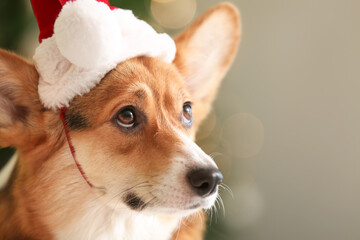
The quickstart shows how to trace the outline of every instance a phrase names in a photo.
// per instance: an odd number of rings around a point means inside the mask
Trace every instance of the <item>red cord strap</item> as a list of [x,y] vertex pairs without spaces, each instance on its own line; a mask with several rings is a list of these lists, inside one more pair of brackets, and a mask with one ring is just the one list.
[[66,124],[65,115],[65,113],[67,109],[66,107],[63,107],[61,108],[60,117],[62,121],[65,133],[69,147],[75,163],[78,169],[82,176],[90,187],[93,188],[93,186],[89,181],[86,176],[84,172],[76,158],[75,154],[75,150],[71,142],[71,141]]

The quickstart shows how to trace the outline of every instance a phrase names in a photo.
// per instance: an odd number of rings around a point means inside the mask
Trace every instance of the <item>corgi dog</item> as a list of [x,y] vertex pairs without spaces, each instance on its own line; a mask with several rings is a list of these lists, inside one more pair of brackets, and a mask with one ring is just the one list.
[[[60,112],[44,108],[39,98],[38,89],[39,75],[33,63],[4,50],[0,51],[0,147],[14,146],[17,150],[11,175],[0,191],[0,239],[80,240],[84,239],[169,240],[203,240],[206,218],[203,210],[212,207],[218,195],[218,187],[222,180],[222,176],[212,158],[201,150],[194,142],[196,131],[209,112],[219,86],[235,57],[241,34],[239,14],[236,8],[228,3],[222,3],[207,11],[180,35],[174,38],[177,50],[175,60],[169,64],[155,58],[140,56],[122,62],[112,70],[89,92],[73,99],[63,116],[67,129],[63,125]],[[72,152],[67,141],[70,140],[81,168],[89,182],[85,182],[74,161]]]

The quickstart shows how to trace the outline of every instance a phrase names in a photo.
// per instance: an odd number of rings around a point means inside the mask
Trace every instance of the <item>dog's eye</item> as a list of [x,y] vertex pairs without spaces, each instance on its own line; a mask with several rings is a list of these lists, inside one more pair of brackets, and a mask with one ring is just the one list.
[[133,108],[129,106],[124,108],[118,112],[116,119],[119,126],[125,128],[130,128],[134,126],[136,122],[136,118],[134,109]]
[[189,102],[185,102],[183,106],[183,111],[182,118],[183,124],[187,126],[191,126],[193,121],[192,111],[191,107],[191,103]]

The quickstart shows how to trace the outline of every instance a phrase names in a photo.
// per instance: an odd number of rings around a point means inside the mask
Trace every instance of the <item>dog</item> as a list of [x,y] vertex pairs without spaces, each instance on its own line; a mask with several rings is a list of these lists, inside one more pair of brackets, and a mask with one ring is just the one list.
[[[222,180],[222,176],[212,158],[203,152],[194,142],[196,131],[209,112],[217,91],[236,54],[241,34],[239,14],[236,8],[228,3],[222,3],[207,11],[180,35],[175,38],[177,53],[174,61],[170,64],[154,58],[140,56],[122,62],[107,74],[90,92],[74,98],[63,115],[67,130],[59,116],[62,112],[44,108],[38,94],[39,75],[33,63],[5,50],[0,50],[0,147],[14,146],[17,150],[13,169],[10,177],[0,193],[0,239],[80,239],[149,239],[164,240],[175,239],[190,240],[203,239],[206,217],[203,210],[212,207],[218,195],[218,186]],[[81,168],[89,182],[84,181],[74,161],[67,141],[70,140]]]

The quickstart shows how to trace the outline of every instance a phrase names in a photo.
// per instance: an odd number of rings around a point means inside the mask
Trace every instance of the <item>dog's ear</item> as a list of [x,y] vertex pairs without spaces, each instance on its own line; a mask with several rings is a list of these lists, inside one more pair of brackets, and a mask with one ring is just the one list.
[[40,112],[41,106],[37,92],[38,75],[33,64],[13,54],[0,49],[0,147],[13,146],[17,146],[29,135],[29,131],[34,113]]
[[239,14],[236,8],[232,5],[228,3],[224,3],[216,6],[205,13],[196,21],[183,33],[175,39],[177,50],[177,54],[174,63],[185,79],[187,85],[196,105],[198,105],[197,124],[199,124],[206,116],[210,109],[211,104],[215,97],[221,81],[232,63],[236,53],[240,38],[241,28]]

